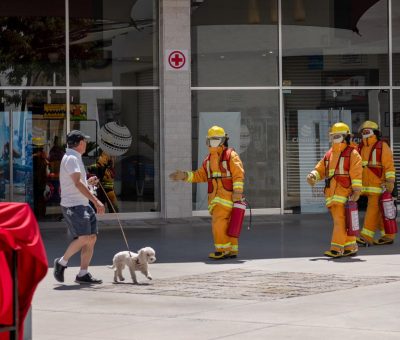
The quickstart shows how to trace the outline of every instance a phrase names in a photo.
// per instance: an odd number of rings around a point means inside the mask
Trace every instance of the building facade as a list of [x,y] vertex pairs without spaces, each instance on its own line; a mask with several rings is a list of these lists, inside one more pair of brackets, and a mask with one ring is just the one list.
[[64,152],[66,132],[77,128],[91,136],[84,159],[88,171],[101,177],[102,187],[97,189],[105,203],[112,196],[109,212],[117,211],[126,218],[164,217],[173,218],[207,214],[206,186],[170,182],[168,174],[177,169],[188,170],[199,166],[206,153],[205,134],[210,125],[222,125],[229,134],[229,142],[240,154],[246,169],[245,192],[254,212],[266,214],[300,213],[324,211],[322,184],[312,189],[306,185],[305,176],[329,147],[328,130],[330,125],[340,120],[350,125],[356,141],[359,137],[357,128],[367,119],[377,121],[383,137],[392,146],[397,164],[399,160],[400,132],[400,3],[392,0],[360,1],[350,0],[122,0],[117,2],[108,0],[40,0],[36,1],[17,0],[0,5],[0,201],[25,201],[30,203],[39,219],[59,218],[59,163]]

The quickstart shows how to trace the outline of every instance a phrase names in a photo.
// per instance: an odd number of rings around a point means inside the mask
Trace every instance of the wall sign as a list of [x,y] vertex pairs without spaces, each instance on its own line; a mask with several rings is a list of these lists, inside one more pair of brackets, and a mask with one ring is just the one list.
[[189,64],[188,59],[188,50],[180,50],[177,49],[173,50],[166,50],[165,56],[166,60],[165,59],[166,70],[171,71],[186,71],[189,69],[188,64]]

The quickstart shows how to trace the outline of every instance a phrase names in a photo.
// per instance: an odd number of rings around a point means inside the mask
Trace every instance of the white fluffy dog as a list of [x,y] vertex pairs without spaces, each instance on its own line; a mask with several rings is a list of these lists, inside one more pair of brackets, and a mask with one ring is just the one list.
[[135,271],[140,271],[147,279],[152,280],[152,277],[150,273],[148,268],[148,264],[156,261],[155,252],[153,248],[149,247],[146,247],[139,250],[138,253],[123,251],[116,254],[113,258],[113,265],[108,267],[114,270],[114,282],[117,283],[119,278],[120,281],[124,281],[125,279],[122,274],[123,269],[124,269],[126,265],[129,269],[130,273],[133,283],[137,284],[138,282],[136,276]]

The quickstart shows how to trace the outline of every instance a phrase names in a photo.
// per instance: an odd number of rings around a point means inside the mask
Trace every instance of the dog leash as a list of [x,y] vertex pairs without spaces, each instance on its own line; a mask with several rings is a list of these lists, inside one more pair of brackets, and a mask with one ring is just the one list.
[[120,220],[119,215],[116,211],[104,188],[100,182],[99,180],[98,183],[103,192],[109,203],[112,208],[113,212],[114,213],[116,217],[122,233],[127,249],[130,257],[132,257],[128,243],[126,236],[124,231]]

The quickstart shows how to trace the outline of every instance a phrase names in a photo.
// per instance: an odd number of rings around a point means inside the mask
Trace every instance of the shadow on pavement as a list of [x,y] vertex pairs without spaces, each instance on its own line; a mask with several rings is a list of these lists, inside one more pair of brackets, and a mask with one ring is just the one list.
[[79,290],[83,288],[87,288],[89,286],[94,286],[92,285],[79,285],[81,284],[66,285],[62,284],[64,285],[59,285],[55,287],[54,286],[54,290],[66,291]]
[[332,261],[340,263],[348,263],[361,262],[365,262],[367,261],[356,257],[349,258],[351,257],[333,258],[323,257],[325,258],[313,258],[308,261]]

